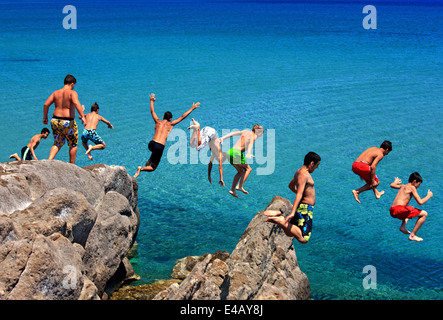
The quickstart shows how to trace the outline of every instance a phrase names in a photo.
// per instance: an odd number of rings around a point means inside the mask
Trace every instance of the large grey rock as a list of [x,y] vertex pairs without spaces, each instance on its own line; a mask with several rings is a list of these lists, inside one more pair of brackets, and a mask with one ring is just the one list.
[[114,276],[120,267],[129,263],[125,258],[136,237],[140,221],[137,205],[137,182],[127,174],[124,167],[102,165],[97,165],[81,168],[71,164],[55,160],[13,162],[0,164],[0,266],[0,299],[99,299],[105,293],[106,285],[111,278],[116,281]]
[[[293,244],[293,239],[286,236],[279,226],[267,222],[261,210],[251,221],[234,250],[225,262],[208,254],[203,261],[197,263],[187,277],[180,285],[176,283],[156,295],[154,300],[253,300],[276,299],[281,300],[310,299],[310,285],[307,277],[299,268]],[[276,196],[266,209],[280,210],[285,216],[289,214],[292,206],[289,200]]]

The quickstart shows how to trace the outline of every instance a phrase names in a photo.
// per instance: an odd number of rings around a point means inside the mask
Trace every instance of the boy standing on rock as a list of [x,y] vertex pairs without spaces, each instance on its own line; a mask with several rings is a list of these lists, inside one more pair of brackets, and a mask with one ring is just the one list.
[[305,244],[309,241],[311,235],[312,227],[313,210],[315,203],[315,196],[314,181],[311,175],[318,167],[322,158],[314,152],[310,152],[305,156],[303,166],[297,170],[289,185],[289,189],[297,194],[290,214],[285,218],[280,211],[274,210],[268,210],[264,212],[264,215],[268,217],[266,221],[274,223],[280,226],[287,236],[296,238],[300,243]]

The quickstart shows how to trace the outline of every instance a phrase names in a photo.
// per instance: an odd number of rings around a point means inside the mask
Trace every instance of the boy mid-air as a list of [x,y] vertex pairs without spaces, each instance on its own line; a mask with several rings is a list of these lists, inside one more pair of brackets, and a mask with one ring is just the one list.
[[[91,153],[92,150],[98,150],[105,149],[106,145],[104,141],[98,134],[96,130],[99,122],[101,121],[108,125],[108,129],[114,129],[113,125],[107,120],[97,113],[99,113],[99,107],[97,103],[94,103],[91,107],[91,113],[85,114],[86,121],[87,121],[81,138],[83,146],[86,150],[86,154],[89,160],[93,160]],[[88,147],[88,140],[91,140],[96,146],[90,145]]]
[[[409,176],[408,184],[404,185],[400,185],[402,181],[397,177],[391,185],[392,188],[399,189],[390,209],[390,213],[392,217],[402,220],[400,231],[409,235],[409,240],[419,242],[424,240],[416,235],[416,234],[425,221],[427,216],[427,212],[423,210],[420,210],[408,205],[413,196],[419,205],[426,203],[433,195],[432,191],[428,190],[427,196],[422,199],[418,194],[417,189],[423,181],[422,178],[418,172],[414,172]],[[419,217],[414,227],[412,232],[410,232],[406,229],[406,225],[409,219],[413,218],[415,217]]]
[[355,161],[352,166],[352,171],[356,174],[363,180],[367,183],[358,189],[352,190],[355,200],[360,204],[359,194],[365,191],[372,189],[376,198],[379,199],[384,193],[384,191],[378,191],[376,187],[379,185],[379,180],[375,173],[378,163],[382,160],[384,156],[388,155],[391,150],[392,152],[392,146],[391,142],[386,140],[381,144],[380,148],[374,147],[369,148],[362,153]]

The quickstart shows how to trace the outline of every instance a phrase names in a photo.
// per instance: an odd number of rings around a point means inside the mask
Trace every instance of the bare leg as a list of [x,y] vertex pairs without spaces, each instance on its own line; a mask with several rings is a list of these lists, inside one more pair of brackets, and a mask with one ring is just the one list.
[[283,213],[279,210],[266,210],[265,212],[264,210],[264,215],[268,217],[274,217],[279,216]]
[[89,146],[85,154],[87,155],[90,160],[93,160],[91,153],[92,150],[102,150],[106,148],[106,145],[103,141],[103,143],[95,145],[96,146],[90,145]]
[[405,218],[407,219],[403,220],[399,230],[403,233],[409,235],[411,232],[406,229],[406,225],[409,219]]
[[238,172],[234,177],[231,189],[229,191],[230,194],[235,197],[238,198],[238,196],[236,193],[236,188],[235,188],[239,179],[243,177],[245,173],[245,172],[244,168],[240,165],[236,165],[236,164],[232,166],[234,166]]
[[293,225],[289,222],[286,221],[285,217],[284,217],[280,215],[278,216],[268,217],[266,221],[266,222],[270,222],[278,225],[282,228],[286,235],[290,237],[294,237],[298,241],[303,244],[306,244],[307,242],[304,238],[301,231],[298,227]]
[[422,210],[418,217],[418,219],[409,237],[409,240],[418,242],[423,241],[423,239],[417,236],[416,235],[416,234],[423,224],[426,219],[427,215],[427,212],[423,210]]
[[57,154],[58,153],[60,149],[61,148],[56,145],[53,145],[51,148],[49,157],[47,158],[50,160],[54,159]]
[[70,163],[75,164],[77,151],[77,146],[73,147],[69,147],[69,155]]
[[10,157],[9,155],[9,159],[14,158],[18,161],[21,161],[21,159],[16,152],[14,155],[13,153]]
[[365,185],[359,188],[360,189],[352,190],[352,194],[353,193],[355,200],[359,203],[361,203],[359,199],[359,194],[363,192],[371,189],[371,185],[369,184],[365,184]]
[[241,165],[244,166],[245,172],[244,176],[243,176],[238,185],[236,188],[236,190],[238,190],[246,194],[248,194],[248,193],[243,187],[243,186],[245,182],[252,170],[250,166],[248,165]]
[[153,164],[148,160],[148,162],[146,162],[145,167],[138,166],[136,174],[133,176],[134,178],[138,177],[141,171],[145,171],[150,172],[155,171],[157,166]]

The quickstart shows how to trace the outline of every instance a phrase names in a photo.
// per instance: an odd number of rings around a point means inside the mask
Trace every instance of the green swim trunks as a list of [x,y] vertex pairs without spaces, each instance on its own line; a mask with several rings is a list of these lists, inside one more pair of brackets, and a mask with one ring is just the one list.
[[232,164],[244,164],[246,163],[244,153],[237,149],[233,148],[232,148],[228,151],[229,161]]
[[309,241],[311,234],[312,230],[312,226],[313,212],[314,206],[302,203],[300,203],[293,218],[290,221],[291,224],[297,226],[301,229],[302,233],[302,235],[306,241]]

